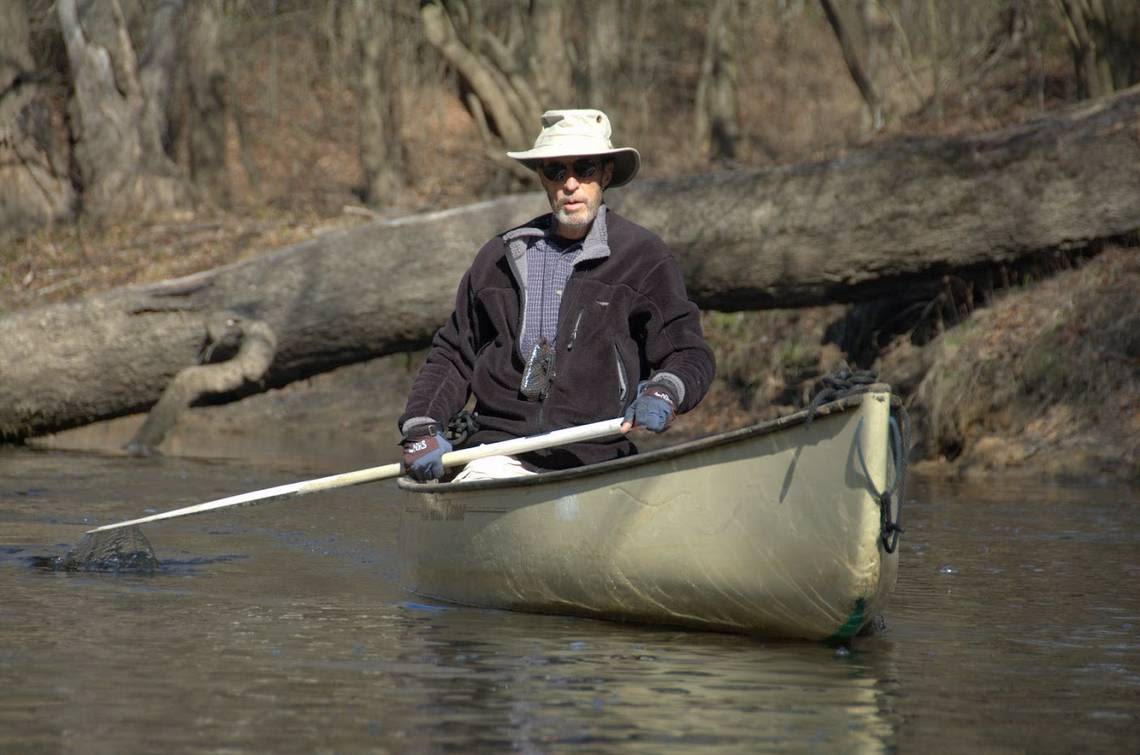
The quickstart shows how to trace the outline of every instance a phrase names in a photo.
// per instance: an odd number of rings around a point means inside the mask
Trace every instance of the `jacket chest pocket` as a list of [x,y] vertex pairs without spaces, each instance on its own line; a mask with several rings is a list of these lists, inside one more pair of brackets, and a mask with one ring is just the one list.
[[622,411],[631,394],[630,375],[621,345],[629,337],[625,319],[608,300],[595,300],[569,313],[564,323],[566,330],[565,350],[561,372],[572,374],[575,384],[585,386],[594,396],[594,401],[607,403],[614,401]]

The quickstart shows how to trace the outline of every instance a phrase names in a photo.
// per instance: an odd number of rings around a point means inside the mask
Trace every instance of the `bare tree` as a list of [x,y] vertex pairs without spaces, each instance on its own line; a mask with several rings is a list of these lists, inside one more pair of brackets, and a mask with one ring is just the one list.
[[879,130],[884,124],[884,113],[883,102],[871,79],[867,74],[861,61],[850,33],[832,0],[819,0],[823,10],[840,46],[847,68],[863,99],[870,113],[873,130]]
[[139,78],[143,91],[145,128],[158,133],[165,149],[170,150],[181,120],[182,104],[177,94],[178,71],[183,52],[180,48],[181,35],[175,32],[183,25],[183,0],[160,0],[155,2],[149,20],[149,28],[142,43],[143,52],[139,57]]
[[228,197],[227,166],[227,133],[230,116],[227,73],[222,44],[222,0],[189,0],[186,10],[183,58],[186,94],[185,128],[190,176],[196,186],[223,200]]
[[889,71],[892,64],[891,53],[895,40],[895,28],[881,0],[859,0],[857,6],[865,53],[863,57],[866,72],[875,90],[881,97],[885,120],[889,119],[888,95],[889,91]]
[[540,114],[548,105],[573,101],[570,60],[576,59],[565,34],[563,4],[557,0],[510,1],[496,4],[493,14],[487,12],[480,0],[424,0],[420,11],[425,37],[457,72],[461,80],[461,95],[479,127],[487,156],[516,175],[527,178],[530,172],[502,155],[503,149],[519,149],[530,141]]
[[1140,80],[1140,4],[1135,0],[1054,0],[1062,15],[1074,64],[1079,94],[1083,97],[1099,97],[1127,87]]
[[739,83],[735,53],[736,47],[732,33],[738,23],[738,0],[717,0],[708,22],[705,51],[696,92],[694,138],[698,150],[705,152],[712,161],[734,160],[738,157],[741,132],[739,117],[738,92]]
[[623,39],[619,0],[598,0],[592,4],[592,12],[588,19],[589,30],[586,42],[587,72],[586,90],[589,105],[603,110],[611,107],[615,100],[615,91],[628,41]]
[[163,150],[162,138],[154,123],[144,116],[147,106],[134,50],[118,0],[77,5],[76,0],[58,0],[57,9],[72,74],[72,126],[76,158],[83,187],[83,212],[101,218],[132,216],[191,204],[192,196],[187,182]]
[[[536,91],[540,104],[547,106],[555,102],[566,103],[572,97],[572,63],[577,56],[568,46],[563,0],[531,0],[529,17],[517,15],[529,28],[529,34],[522,39],[530,39],[528,62],[536,84]],[[524,124],[527,131],[533,129],[533,121]],[[527,46],[523,45],[518,49],[526,50]]]
[[356,21],[359,68],[358,85],[359,119],[359,148],[361,165],[364,173],[364,199],[370,204],[384,203],[390,205],[398,202],[405,182],[403,151],[401,139],[400,86],[401,82],[396,11],[391,0],[381,3],[370,0],[354,0],[352,8]]
[[152,0],[146,4],[135,1],[131,13],[124,2],[133,45],[139,49],[138,69],[144,95],[144,127],[158,132],[166,155],[181,167],[200,195],[226,202],[230,192],[230,139],[236,139],[237,133],[224,40],[224,11],[221,0]]
[[[1043,70],[1040,28],[1040,15],[1052,12],[1047,0],[957,0],[951,3],[928,0],[859,0],[862,11],[862,33],[857,46],[867,74],[882,99],[887,120],[895,109],[911,121],[929,119],[940,123],[949,115],[956,120],[977,117],[992,121],[996,110],[1006,109],[1021,97],[1037,95],[1036,108],[1042,109]],[[1022,87],[1013,85],[1018,74],[1024,77]],[[847,24],[848,31],[854,32],[855,24]],[[897,82],[906,86],[891,90]]]
[[49,92],[39,81],[29,46],[29,28],[23,0],[0,0],[0,234],[21,233],[50,222],[71,218],[75,197],[68,174],[67,135],[50,103]]
[[926,14],[928,41],[930,48],[931,87],[932,91],[930,99],[936,121],[941,122],[944,116],[944,92],[945,84],[944,79],[943,50],[947,46],[938,26],[938,15],[933,0],[926,0]]

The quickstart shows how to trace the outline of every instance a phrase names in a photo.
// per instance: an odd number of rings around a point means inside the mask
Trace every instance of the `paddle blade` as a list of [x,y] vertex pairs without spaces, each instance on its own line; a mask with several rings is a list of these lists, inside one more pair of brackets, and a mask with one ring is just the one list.
[[86,571],[124,573],[154,573],[160,565],[152,546],[138,527],[126,527],[118,529],[86,534],[72,550],[55,561],[53,568],[58,571]]

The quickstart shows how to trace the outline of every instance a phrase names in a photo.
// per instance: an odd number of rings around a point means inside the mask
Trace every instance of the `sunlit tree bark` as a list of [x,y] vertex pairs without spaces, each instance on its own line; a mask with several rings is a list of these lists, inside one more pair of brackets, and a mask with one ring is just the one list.
[[185,49],[184,59],[187,102],[185,118],[190,176],[195,185],[223,202],[228,198],[229,188],[227,177],[227,136],[230,114],[226,60],[222,43],[222,20],[223,12],[221,0],[187,0],[184,41]]
[[576,101],[571,74],[571,62],[574,58],[564,26],[564,5],[557,0],[513,1],[495,5],[494,20],[498,29],[491,28],[492,17],[478,0],[425,0],[420,8],[421,22],[426,38],[458,73],[462,81],[461,96],[480,130],[487,157],[521,178],[530,178],[529,171],[503,156],[504,150],[525,148],[533,139],[539,116],[545,109]]
[[75,144],[75,156],[83,186],[83,213],[96,218],[136,217],[154,211],[191,205],[192,198],[188,183],[164,152],[162,138],[153,120],[145,117],[147,106],[134,51],[118,0],[77,4],[76,0],[58,0],[57,10],[71,69],[72,81],[72,134]]
[[143,90],[144,108],[144,127],[157,133],[166,151],[170,153],[181,125],[184,103],[179,95],[180,83],[179,67],[184,55],[181,45],[184,26],[184,0],[160,0],[153,3],[144,49],[139,58],[139,79]]
[[706,46],[696,93],[694,139],[698,150],[705,153],[713,161],[730,161],[738,158],[741,135],[738,99],[738,78],[736,58],[736,46],[733,36],[738,20],[738,0],[717,0],[709,19],[706,37]]
[[29,29],[23,0],[0,0],[0,144],[0,236],[27,232],[47,223],[69,219],[72,215],[76,197],[69,179],[67,139],[61,116],[51,105],[48,90],[39,82],[29,45]]
[[586,41],[588,106],[605,110],[614,104],[621,69],[631,41],[622,37],[622,17],[618,0],[598,0],[592,4],[592,12],[589,16],[589,33]]
[[395,12],[391,2],[379,3],[369,0],[354,0],[352,8],[356,19],[359,68],[358,85],[359,129],[359,149],[364,178],[364,200],[370,204],[394,205],[398,203],[405,182],[403,152],[400,136],[401,117],[400,108],[400,61],[396,46],[398,39]]

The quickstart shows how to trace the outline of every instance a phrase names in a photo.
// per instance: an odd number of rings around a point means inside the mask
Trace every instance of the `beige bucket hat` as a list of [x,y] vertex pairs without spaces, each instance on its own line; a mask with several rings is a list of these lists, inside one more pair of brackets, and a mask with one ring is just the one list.
[[540,161],[544,158],[601,155],[612,156],[615,162],[612,180],[608,187],[622,186],[632,180],[640,168],[640,156],[638,150],[631,148],[614,148],[611,142],[612,129],[608,117],[601,110],[587,109],[570,109],[566,110],[549,110],[541,116],[542,129],[531,150],[520,152],[506,152],[508,156],[519,161],[532,170],[537,170]]

